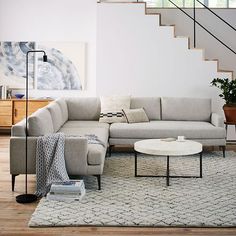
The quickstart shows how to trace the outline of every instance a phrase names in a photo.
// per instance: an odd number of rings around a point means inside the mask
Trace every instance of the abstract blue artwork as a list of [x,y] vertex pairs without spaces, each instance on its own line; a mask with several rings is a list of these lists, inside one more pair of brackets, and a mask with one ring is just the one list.
[[[46,64],[42,62],[42,58],[38,56],[37,84],[37,89],[42,90],[80,90],[84,89],[85,65],[85,44],[78,42],[37,42],[37,48],[46,51],[48,57],[48,61]],[[47,65],[49,68],[48,70]]]
[[41,90],[85,90],[85,43],[79,42],[0,42],[0,84],[8,85],[11,88],[20,89],[25,87],[26,61],[26,55],[29,50],[45,50],[48,57],[48,62],[42,62],[42,55],[33,53],[29,54],[29,74],[30,88]]
[[[11,88],[24,88],[25,86],[26,68],[26,57],[27,51],[36,49],[35,48],[35,42],[0,42],[0,84],[7,85]],[[34,66],[34,54],[29,55],[29,82],[31,89],[33,86],[35,69]]]

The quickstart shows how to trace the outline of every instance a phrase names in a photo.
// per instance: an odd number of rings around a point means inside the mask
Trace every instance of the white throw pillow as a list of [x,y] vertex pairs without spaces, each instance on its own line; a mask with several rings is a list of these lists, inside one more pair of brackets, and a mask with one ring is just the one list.
[[131,99],[130,96],[112,96],[110,97],[102,97],[100,98],[101,102],[101,110],[99,122],[110,123],[119,123],[126,122],[122,109],[129,109],[130,107],[130,103]]

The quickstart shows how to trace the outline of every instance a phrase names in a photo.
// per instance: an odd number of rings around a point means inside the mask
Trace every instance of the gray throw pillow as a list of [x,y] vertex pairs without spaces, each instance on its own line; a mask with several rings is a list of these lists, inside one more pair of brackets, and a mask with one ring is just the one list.
[[143,108],[139,108],[137,109],[123,109],[123,111],[127,120],[127,123],[134,123],[145,122],[149,122],[149,119],[144,109]]

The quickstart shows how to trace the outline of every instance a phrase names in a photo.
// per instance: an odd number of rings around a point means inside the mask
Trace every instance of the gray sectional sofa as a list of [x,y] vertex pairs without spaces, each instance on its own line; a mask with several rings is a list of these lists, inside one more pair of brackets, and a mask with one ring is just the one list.
[[[90,98],[78,97],[76,98],[61,98],[52,102],[47,106],[40,109],[29,117],[28,137],[28,174],[35,174],[35,162],[37,137],[55,132],[62,132],[67,135],[65,143],[65,157],[66,167],[69,175],[73,176],[84,175],[93,175],[97,177],[99,188],[101,188],[101,179],[107,148],[111,149],[115,145],[133,145],[135,141],[144,139],[161,138],[184,136],[188,139],[199,141],[205,146],[221,146],[224,154],[226,142],[226,133],[224,127],[223,117],[215,113],[212,113],[211,103],[211,99],[158,97],[135,97],[131,98],[131,108],[144,108],[151,122],[137,123],[118,123],[108,124],[99,122],[99,118],[101,107],[99,98]],[[20,174],[25,174],[25,121],[23,120],[12,127],[12,133],[10,141],[10,172],[12,176],[12,190],[14,190],[15,177]],[[96,144],[89,144],[85,135],[95,134],[104,145]]]

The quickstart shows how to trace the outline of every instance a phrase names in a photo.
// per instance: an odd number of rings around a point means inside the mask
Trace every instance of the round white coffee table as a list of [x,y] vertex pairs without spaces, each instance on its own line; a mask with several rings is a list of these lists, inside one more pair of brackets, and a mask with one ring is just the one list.
[[[202,144],[197,142],[188,140],[180,141],[164,141],[164,139],[148,139],[146,140],[142,140],[137,142],[136,141],[134,145],[135,155],[135,177],[166,177],[166,183],[168,187],[169,185],[169,178],[202,178]],[[170,156],[176,157],[179,156],[183,156],[187,155],[198,154],[199,153],[200,155],[200,175],[198,176],[172,176],[170,175],[169,166],[169,162]],[[156,176],[150,175],[138,175],[137,170],[137,159],[138,153],[161,156],[167,156],[167,168],[166,175],[160,175]]]

